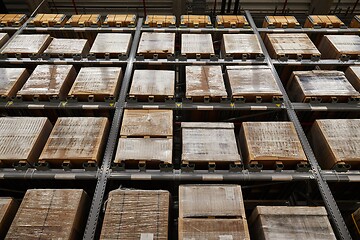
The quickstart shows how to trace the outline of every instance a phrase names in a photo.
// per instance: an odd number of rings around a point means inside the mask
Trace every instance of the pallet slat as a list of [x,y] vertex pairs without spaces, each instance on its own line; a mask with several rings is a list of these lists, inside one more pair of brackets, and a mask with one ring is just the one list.
[[319,45],[319,49],[321,53],[323,58],[338,59],[343,56],[345,57],[357,59],[360,55],[360,37],[356,35],[324,35]]
[[211,34],[182,34],[181,37],[181,54],[183,54],[187,56],[187,57],[194,58],[198,55],[199,53],[202,58],[209,58],[211,54],[214,54],[214,50],[213,45],[212,38]]
[[170,54],[175,54],[175,33],[158,33],[148,32],[144,32],[142,33],[137,53],[137,54],[141,54],[147,58],[153,58],[154,54],[156,54],[161,58],[165,58]]

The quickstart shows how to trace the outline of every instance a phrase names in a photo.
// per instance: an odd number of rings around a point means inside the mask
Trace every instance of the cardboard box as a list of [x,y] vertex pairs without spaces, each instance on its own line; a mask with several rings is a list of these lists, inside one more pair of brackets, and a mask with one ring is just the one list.
[[1,239],[4,239],[13,220],[15,216],[16,212],[18,208],[18,204],[19,203],[15,202],[13,198],[5,197],[1,197],[0,200],[0,235]]
[[206,15],[181,15],[181,23],[179,23],[183,26],[190,27],[201,27],[203,28],[208,26],[212,26],[210,16]]
[[300,24],[294,16],[265,16],[265,18],[263,22],[263,27],[266,28],[294,28],[301,27]]
[[29,73],[26,68],[0,68],[0,94],[1,98],[5,101],[12,99],[16,94],[22,87],[28,78],[29,77]]
[[211,34],[182,34],[181,37],[181,54],[183,54],[190,58],[195,58],[199,53],[201,57],[202,58],[209,58],[211,54],[214,54],[213,42],[212,39]]
[[333,15],[311,15],[307,17],[307,18],[304,25],[305,28],[336,28],[345,27],[345,25],[337,16]]
[[98,56],[103,56],[106,54],[108,54],[113,57],[117,57],[119,55],[128,55],[131,44],[132,35],[127,33],[98,33],[92,46],[90,50],[90,54],[94,54]]
[[167,33],[147,32],[143,32],[141,36],[140,42],[138,47],[137,54],[141,54],[143,55],[147,58],[152,58],[155,53],[159,56],[157,57],[166,58],[168,54],[175,54],[175,33]]
[[349,26],[351,28],[360,28],[360,15],[355,15],[351,22]]
[[54,38],[44,52],[45,53],[50,54],[50,56],[53,56],[58,57],[59,53],[67,57],[71,56],[75,54],[80,54],[85,57],[88,53],[90,48],[89,45],[88,40],[84,39],[66,39]]
[[147,15],[144,24],[150,27],[164,27],[175,26],[176,24],[176,17],[173,15]]
[[330,59],[338,59],[344,55],[350,58],[352,58],[357,59],[360,54],[360,36],[354,35],[324,35],[319,45],[319,49],[321,53],[323,58]]
[[136,15],[134,14],[108,14],[106,17],[104,22],[103,23],[104,25],[108,25],[110,27],[129,27],[134,25],[136,21]]
[[249,27],[249,24],[245,16],[243,15],[217,15],[216,18],[216,27],[223,27],[227,28],[234,27],[238,28]]
[[15,36],[1,52],[1,54],[6,54],[10,56],[14,56],[16,54],[23,54],[26,56],[30,54],[41,54],[47,47],[51,41],[51,38],[49,34],[22,34]]
[[256,35],[254,34],[223,34],[223,40],[222,44],[221,49],[222,56],[226,56],[226,54],[229,54],[235,58],[242,58],[244,54],[245,55],[249,58],[255,58],[261,54],[262,56],[263,52],[258,39]]
[[352,85],[359,93],[360,89],[360,66],[349,66],[347,70],[345,71],[345,75],[348,80]]

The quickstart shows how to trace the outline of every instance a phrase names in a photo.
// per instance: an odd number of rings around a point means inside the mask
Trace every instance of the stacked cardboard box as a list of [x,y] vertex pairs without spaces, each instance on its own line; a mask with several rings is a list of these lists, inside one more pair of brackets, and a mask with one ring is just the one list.
[[360,91],[360,66],[351,66],[346,70],[345,75],[348,80],[357,91]]
[[202,58],[209,58],[211,54],[214,54],[214,49],[211,34],[182,34],[181,37],[181,54],[183,54],[187,56],[187,57],[194,58],[198,56]]
[[226,56],[228,54],[234,57],[235,58],[241,58],[245,56],[245,58],[254,58],[258,56],[263,54],[259,41],[256,35],[254,34],[223,34],[223,40],[222,44],[221,49],[222,56]]
[[182,15],[180,24],[181,26],[192,27],[203,27],[212,26],[210,16],[206,15]]
[[263,23],[263,27],[266,28],[266,27],[271,28],[271,27],[276,28],[295,28],[300,27],[300,24],[294,16],[265,16],[264,22]]
[[217,15],[216,18],[216,27],[223,27],[227,28],[234,27],[239,28],[248,27],[249,25],[249,24],[245,16],[241,15]]
[[173,15],[147,15],[146,19],[144,23],[146,25],[150,27],[164,27],[175,26],[176,24],[176,17]]
[[127,56],[129,52],[131,44],[132,35],[131,34],[123,33],[98,33],[92,46],[90,50],[90,54],[94,54],[94,55],[103,57],[106,55],[110,55],[108,56],[112,57],[120,55],[124,55]]
[[26,68],[0,68],[0,95],[2,100],[6,101],[12,99],[16,94],[22,87],[28,78],[29,74]]
[[336,28],[345,27],[345,25],[337,16],[333,15],[311,15],[307,17],[307,18],[304,25],[305,28]]
[[147,58],[152,58],[156,53],[159,58],[165,58],[170,54],[175,54],[175,33],[161,33],[147,32],[143,32],[141,36],[141,37],[138,49],[137,54],[141,54]]
[[90,48],[89,45],[88,40],[84,39],[66,39],[54,38],[44,52],[46,54],[48,54],[53,57],[57,57],[60,55],[67,57],[75,55],[79,55],[86,56],[88,53]]
[[66,21],[66,15],[64,14],[37,14],[29,23],[29,25],[31,25],[39,27],[45,27],[64,26],[64,25]]
[[134,26],[134,25],[136,21],[136,15],[134,14],[108,14],[106,17],[104,23],[103,21],[103,25],[106,25],[110,27],[127,27]]
[[86,27],[97,26],[101,26],[101,16],[98,14],[85,14],[83,15],[72,15],[70,19],[66,22],[66,26],[77,27]]
[[350,58],[355,58],[357,59],[360,54],[360,37],[356,35],[324,35],[320,43],[319,48],[323,58],[338,59],[343,56],[346,56]]
[[27,56],[31,54],[41,54],[47,47],[50,43],[51,42],[51,38],[49,34],[19,34],[21,35],[16,35],[5,47],[1,52],[1,54],[6,54],[10,56],[15,56],[15,54],[23,54]]
[[0,14],[0,26],[3,27],[18,27],[24,24],[27,19],[27,16],[24,14]]

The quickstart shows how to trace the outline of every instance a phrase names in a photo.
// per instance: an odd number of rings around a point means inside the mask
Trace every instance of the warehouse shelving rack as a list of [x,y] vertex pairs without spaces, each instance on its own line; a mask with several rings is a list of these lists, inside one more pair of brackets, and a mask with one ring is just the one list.
[[[159,32],[194,33],[256,33],[260,39],[260,33],[271,32],[342,33],[360,33],[360,29],[269,29],[257,28],[249,12],[245,12],[251,28],[234,29],[218,28],[203,28],[199,29],[183,28],[150,28],[142,27],[142,18],[138,19],[136,28],[105,28],[101,27],[49,28],[28,27],[27,24],[31,18],[21,27],[16,29],[14,36],[23,33],[41,33],[49,31],[88,32],[129,32],[133,34],[133,38],[130,53],[126,60],[111,59],[107,60],[90,60],[85,58],[80,60],[68,59],[63,60],[55,59],[44,60],[40,59],[34,60],[29,58],[19,59],[0,59],[0,66],[36,64],[71,64],[83,66],[126,66],[119,97],[115,103],[105,103],[101,102],[89,103],[15,102],[0,102],[0,109],[12,110],[21,109],[26,109],[30,111],[39,109],[106,110],[114,112],[113,119],[101,167],[93,172],[80,169],[65,170],[57,169],[39,170],[31,168],[21,171],[10,169],[1,169],[0,174],[0,179],[9,180],[31,179],[46,180],[96,180],[97,184],[95,190],[83,239],[94,239],[98,225],[99,216],[103,205],[108,180],[135,181],[171,181],[175,183],[189,181],[200,182],[204,181],[209,182],[259,181],[274,182],[293,182],[311,181],[317,184],[336,233],[339,239],[350,239],[349,233],[335,201],[329,188],[327,182],[360,182],[360,171],[338,172],[333,170],[325,171],[320,168],[311,149],[297,116],[297,111],[349,111],[356,112],[360,111],[360,103],[347,104],[339,103],[334,104],[322,103],[313,104],[309,103],[291,103],[274,66],[302,65],[307,66],[316,66],[327,65],[344,66],[360,64],[358,60],[341,61],[337,60],[321,60],[317,61],[305,60],[299,61],[295,60],[281,61],[270,58],[262,41],[260,40],[265,56],[265,60],[198,59],[174,60],[136,60],[136,51],[141,33],[146,31]],[[293,170],[276,171],[272,170],[263,170],[259,172],[252,172],[248,170],[242,170],[238,172],[231,172],[223,170],[212,172],[205,170],[196,170],[190,173],[175,169],[170,172],[163,172],[159,170],[147,170],[143,172],[136,170],[114,171],[110,168],[113,159],[124,109],[136,109],[171,109],[176,111],[201,110],[274,111],[284,112],[295,125],[311,167],[310,172],[300,172]],[[284,103],[280,104],[268,103],[188,103],[184,102],[162,103],[127,102],[126,96],[130,85],[132,72],[135,66],[145,64],[157,66],[162,65],[176,66],[191,65],[265,65],[270,67],[275,76],[284,96]],[[43,0],[31,16],[35,15],[37,11],[44,2]]]

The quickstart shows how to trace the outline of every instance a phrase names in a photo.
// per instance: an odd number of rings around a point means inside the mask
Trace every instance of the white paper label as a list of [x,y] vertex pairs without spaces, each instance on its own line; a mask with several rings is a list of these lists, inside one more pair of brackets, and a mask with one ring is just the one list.
[[219,235],[219,240],[233,240],[233,236],[231,235]]
[[154,238],[154,234],[152,233],[141,233],[140,240],[153,240]]
[[225,188],[225,193],[227,201],[228,200],[235,200],[235,193],[233,188]]

